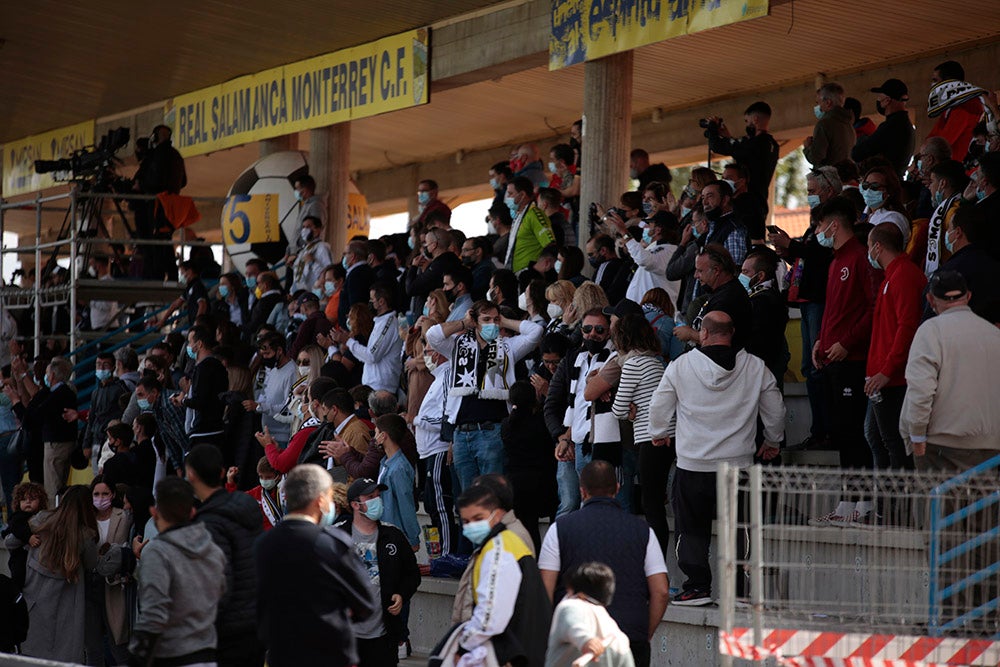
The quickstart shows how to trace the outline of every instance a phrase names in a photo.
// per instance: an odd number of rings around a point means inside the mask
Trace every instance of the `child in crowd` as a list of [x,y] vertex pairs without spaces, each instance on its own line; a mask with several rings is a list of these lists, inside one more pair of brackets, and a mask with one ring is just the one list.
[[374,440],[384,448],[385,456],[380,463],[378,482],[388,488],[382,495],[384,509],[383,520],[401,529],[415,552],[420,548],[420,528],[417,518],[414,491],[414,480],[415,474],[412,466],[400,449],[399,444],[406,435],[407,427],[405,420],[397,414],[389,414],[376,418]]
[[604,667],[633,667],[634,663],[628,638],[607,612],[606,607],[612,600],[615,588],[615,578],[612,569],[603,563],[591,562],[581,564],[567,573],[564,582],[567,594],[554,610],[545,663],[546,667],[568,667],[585,654],[591,654],[594,664]]
[[12,579],[18,590],[23,589],[26,575],[27,550],[34,533],[29,524],[32,517],[47,509],[48,497],[43,485],[31,482],[24,482],[15,487],[13,495],[13,505],[15,509],[6,528],[2,534],[10,553],[8,563]]
[[263,517],[263,530],[269,530],[276,525],[282,519],[284,512],[284,494],[281,474],[272,467],[265,456],[258,461],[256,470],[260,484],[248,490],[247,494],[254,498],[260,506]]

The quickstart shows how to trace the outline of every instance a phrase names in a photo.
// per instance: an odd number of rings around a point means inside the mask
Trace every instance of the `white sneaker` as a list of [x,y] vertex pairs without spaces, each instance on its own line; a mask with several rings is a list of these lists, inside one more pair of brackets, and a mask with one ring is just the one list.
[[407,644],[405,641],[398,645],[397,656],[400,661],[404,660],[408,657]]
[[821,517],[811,519],[807,522],[811,526],[829,526],[846,527],[850,524],[852,517],[856,509],[856,503],[844,501],[840,501],[836,509],[828,514]]

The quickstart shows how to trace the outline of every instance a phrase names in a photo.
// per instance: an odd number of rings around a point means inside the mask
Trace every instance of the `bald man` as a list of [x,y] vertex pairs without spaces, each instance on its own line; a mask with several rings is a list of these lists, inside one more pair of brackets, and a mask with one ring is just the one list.
[[[700,606],[712,603],[712,576],[709,558],[712,522],[716,514],[716,465],[725,461],[743,470],[753,463],[758,415],[763,422],[764,442],[756,454],[766,461],[775,458],[783,433],[785,407],[774,377],[761,359],[733,346],[734,327],[732,318],[723,311],[712,311],[704,315],[700,332],[700,347],[680,357],[668,366],[651,400],[649,431],[654,446],[676,446],[677,465],[672,502],[674,509],[678,564],[687,579],[671,603],[681,606]],[[675,443],[669,437],[668,425],[676,414]],[[738,582],[737,593],[742,591],[742,577]]]

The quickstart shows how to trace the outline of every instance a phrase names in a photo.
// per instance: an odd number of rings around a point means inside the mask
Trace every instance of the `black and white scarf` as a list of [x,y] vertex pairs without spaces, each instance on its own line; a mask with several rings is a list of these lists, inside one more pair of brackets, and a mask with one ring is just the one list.
[[[453,358],[452,380],[449,395],[458,397],[475,395],[482,399],[507,400],[509,396],[508,371],[510,367],[509,351],[506,343],[501,337],[489,343],[485,349],[481,351],[475,331],[470,331],[458,337],[455,343],[455,351]],[[487,369],[481,381],[478,376],[479,356],[484,350],[487,356]]]
[[[951,108],[956,107],[972,99],[983,97],[989,94],[988,90],[967,82],[958,80],[948,80],[940,82],[932,87],[929,92],[927,113],[930,118],[935,118]],[[984,105],[988,127],[991,132],[996,132],[998,119],[994,118],[990,108]]]
[[925,264],[925,274],[929,276],[938,269],[941,262],[941,237],[943,233],[948,213],[961,193],[956,193],[939,205],[933,213],[928,226],[927,250]]

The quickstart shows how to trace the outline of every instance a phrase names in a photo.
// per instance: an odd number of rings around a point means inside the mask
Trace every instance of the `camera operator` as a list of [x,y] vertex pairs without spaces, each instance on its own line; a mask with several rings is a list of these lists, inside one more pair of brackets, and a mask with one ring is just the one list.
[[715,153],[730,156],[738,163],[745,165],[749,172],[748,190],[767,203],[770,186],[779,156],[778,144],[769,132],[771,109],[767,103],[760,101],[749,105],[744,113],[746,136],[738,139],[733,137],[721,117],[704,118],[703,124],[708,121],[705,133],[709,141],[709,147]]
[[[139,168],[136,174],[136,183],[141,194],[156,195],[165,192],[177,195],[187,182],[184,159],[170,141],[171,129],[164,125],[157,125],[149,138],[148,149],[143,152]],[[177,269],[172,247],[167,245],[140,246],[142,258],[142,278],[154,280],[177,280]],[[137,236],[144,239],[169,240],[174,232],[173,227],[165,220],[158,220],[155,215],[156,201],[137,201],[134,206]]]

